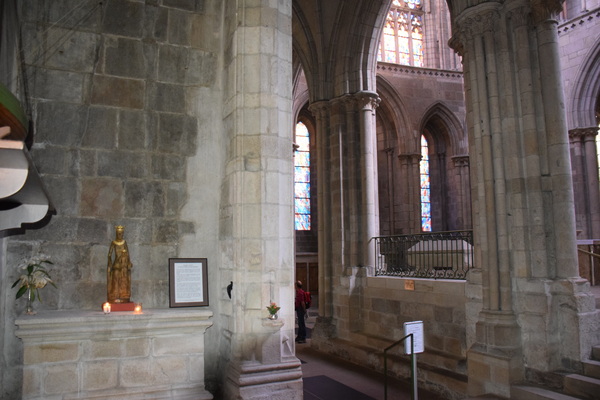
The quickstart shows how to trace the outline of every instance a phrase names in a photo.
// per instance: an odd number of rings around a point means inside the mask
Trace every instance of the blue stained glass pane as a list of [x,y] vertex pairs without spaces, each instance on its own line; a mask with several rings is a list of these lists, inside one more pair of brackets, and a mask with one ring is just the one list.
[[307,183],[295,182],[294,186],[295,188],[295,197],[300,198],[310,198],[310,183]]
[[424,203],[429,203],[430,196],[430,192],[429,189],[421,189],[421,202]]
[[420,178],[420,187],[423,188],[429,188],[430,186],[429,176],[427,175],[421,175]]
[[429,217],[422,217],[422,231],[431,231],[432,227],[431,222],[431,218]]
[[431,204],[428,202],[424,203],[422,203],[422,207],[421,208],[423,217],[424,216],[430,216],[431,212]]
[[302,182],[306,183],[310,182],[310,169],[307,167],[297,166],[295,167],[295,171],[294,178],[295,182]]
[[428,175],[429,173],[429,163],[426,161],[421,161],[420,166],[420,173],[423,175]]
[[296,198],[295,201],[295,212],[299,214],[309,214],[310,212],[310,200],[305,198]]
[[310,215],[300,214],[296,214],[295,217],[295,229],[298,230],[310,230],[311,220]]
[[306,167],[310,166],[310,153],[306,152],[296,152],[295,155],[295,165],[298,166],[306,166]]

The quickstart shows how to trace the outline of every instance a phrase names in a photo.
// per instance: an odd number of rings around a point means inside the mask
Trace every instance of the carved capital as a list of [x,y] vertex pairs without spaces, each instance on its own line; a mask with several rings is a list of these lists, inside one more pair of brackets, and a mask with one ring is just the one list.
[[507,17],[511,20],[512,24],[512,28],[517,28],[527,26],[528,22],[529,22],[531,9],[526,6],[519,6],[513,8],[507,12]]
[[419,153],[402,153],[404,154],[399,154],[398,157],[399,160],[402,165],[411,164],[415,164],[419,162],[420,162],[422,155]]
[[317,119],[326,117],[329,114],[331,106],[329,102],[327,101],[318,101],[310,104],[308,108],[309,110]]
[[358,103],[358,106],[363,110],[373,110],[378,107],[381,100],[379,96],[376,92],[364,91],[355,93],[355,97]]
[[449,39],[448,43],[449,47],[451,47],[459,56],[463,57],[465,53],[465,45],[463,42],[463,37],[459,34],[455,34]]
[[453,162],[455,167],[468,167],[470,164],[470,160],[468,155],[461,155],[459,156],[455,156],[451,158]]
[[500,17],[499,8],[502,6],[496,2],[485,2],[473,7],[470,7],[457,17],[456,22],[456,26],[457,30],[463,38],[468,40],[476,36],[480,36],[486,32],[492,32],[496,30],[496,24]]
[[550,21],[556,22],[557,16],[562,10],[562,4],[564,0],[531,0],[532,10],[532,14],[535,24],[542,22],[552,20]]
[[569,138],[571,142],[583,140],[594,140],[598,133],[599,127],[589,127],[587,128],[577,128],[569,130]]

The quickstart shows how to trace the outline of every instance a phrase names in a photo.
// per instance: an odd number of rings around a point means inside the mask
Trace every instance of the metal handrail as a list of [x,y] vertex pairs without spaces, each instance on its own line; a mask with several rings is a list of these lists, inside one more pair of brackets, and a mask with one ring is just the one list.
[[466,279],[467,272],[474,266],[473,230],[457,231],[427,232],[411,234],[383,236],[370,238],[375,248],[375,276],[393,276],[415,278],[448,279]]
[[414,350],[414,344],[413,335],[414,334],[410,333],[391,345],[384,349],[384,400],[387,400],[388,387],[387,376],[387,351],[398,345],[404,341],[408,338],[410,338],[411,348],[411,366],[412,364],[411,373],[411,400],[417,400],[417,381],[415,373],[416,367],[416,360]]
[[578,247],[577,246],[577,250],[581,252],[592,256],[598,258],[600,258],[600,254],[591,252],[581,249]]

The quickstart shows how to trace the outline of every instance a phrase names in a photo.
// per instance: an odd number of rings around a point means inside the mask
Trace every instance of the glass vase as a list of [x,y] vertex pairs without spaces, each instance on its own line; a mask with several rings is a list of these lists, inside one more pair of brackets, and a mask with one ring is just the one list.
[[27,291],[26,295],[27,297],[27,301],[25,313],[28,315],[33,315],[37,314],[33,307],[34,294],[31,288],[28,288]]
[[268,318],[272,320],[277,320],[278,318],[278,314],[276,313],[272,314],[269,314]]

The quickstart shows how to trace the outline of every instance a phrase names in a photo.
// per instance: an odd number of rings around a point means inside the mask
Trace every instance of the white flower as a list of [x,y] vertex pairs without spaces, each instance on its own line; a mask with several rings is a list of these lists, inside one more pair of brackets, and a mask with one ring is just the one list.
[[52,264],[46,255],[38,255],[20,263],[18,268],[26,271],[26,274],[21,275],[17,281],[11,287],[20,286],[15,297],[19,298],[29,290],[34,290],[33,299],[35,299],[35,295],[37,292],[37,298],[40,299],[38,290],[44,287],[49,283],[56,287],[49,274],[42,264]]

